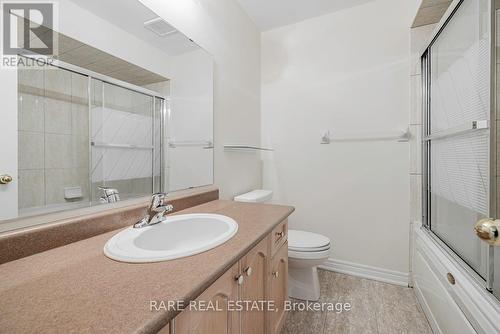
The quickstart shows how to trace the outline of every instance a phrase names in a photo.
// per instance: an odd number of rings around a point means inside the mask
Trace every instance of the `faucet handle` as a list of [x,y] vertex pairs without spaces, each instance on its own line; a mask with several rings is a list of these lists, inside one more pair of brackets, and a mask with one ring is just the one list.
[[152,195],[151,202],[149,207],[149,211],[153,211],[158,212],[163,211],[159,208],[163,206],[163,202],[167,195],[166,193],[156,193]]
[[145,226],[149,226],[157,224],[165,220],[164,214],[173,211],[173,205],[169,204],[163,205],[163,202],[167,195],[166,193],[157,193],[152,195],[151,203],[148,209],[147,215],[138,222],[132,227],[136,228],[140,228]]
[[173,205],[169,204],[167,205],[161,206],[154,208],[153,207],[153,211],[158,212],[167,213],[173,211]]
[[112,203],[120,201],[120,198],[118,190],[116,189],[103,186],[98,186],[98,189],[102,191],[102,195],[100,198],[100,202],[103,203]]

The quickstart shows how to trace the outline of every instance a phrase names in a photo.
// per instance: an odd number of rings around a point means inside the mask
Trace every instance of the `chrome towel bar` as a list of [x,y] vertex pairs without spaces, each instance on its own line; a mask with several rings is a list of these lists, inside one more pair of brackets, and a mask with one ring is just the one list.
[[227,150],[241,150],[260,151],[274,151],[274,149],[268,148],[259,147],[255,146],[241,145],[224,145],[224,149]]
[[184,141],[169,141],[169,147],[171,148],[186,147],[201,147],[205,149],[213,149],[214,147],[213,142],[211,141],[205,141],[188,140]]
[[152,146],[142,146],[138,145],[122,144],[103,143],[97,142],[93,142],[92,140],[91,145],[95,147],[113,148],[132,149],[137,149],[152,150],[155,148]]
[[444,130],[436,132],[424,137],[424,141],[434,140],[447,138],[464,134],[471,132],[485,130],[489,129],[489,120],[482,120],[480,121],[472,121],[459,126]]
[[356,134],[336,137],[332,137],[331,132],[329,131],[325,132],[321,139],[321,144],[329,144],[333,142],[347,142],[378,141],[391,141],[395,140],[398,142],[408,142],[411,137],[409,128],[405,129],[407,130],[402,131],[398,134],[368,134],[364,135]]

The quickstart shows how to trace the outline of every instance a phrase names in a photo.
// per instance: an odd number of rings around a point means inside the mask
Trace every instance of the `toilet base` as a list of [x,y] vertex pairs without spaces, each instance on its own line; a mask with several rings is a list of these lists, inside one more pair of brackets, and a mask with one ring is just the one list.
[[314,301],[318,301],[320,297],[320,287],[317,269],[317,266],[307,267],[299,267],[299,268],[290,266],[289,269],[288,293],[291,298],[303,300]]

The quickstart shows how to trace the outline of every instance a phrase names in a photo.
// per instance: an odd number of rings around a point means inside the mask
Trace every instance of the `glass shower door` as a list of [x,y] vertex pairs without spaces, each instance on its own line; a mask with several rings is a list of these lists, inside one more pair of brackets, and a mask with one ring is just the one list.
[[488,0],[467,0],[462,3],[428,49],[426,57],[427,68],[424,74],[428,89],[425,136],[426,166],[426,208],[424,213],[428,227],[440,239],[483,279],[487,279],[488,269],[489,247],[473,235],[473,228],[477,221],[490,215],[490,66]]
[[[497,149],[496,150],[496,159],[492,162],[494,165],[495,177],[493,178],[494,182],[495,196],[492,196],[495,200],[492,206],[495,209],[496,219],[500,219],[500,161],[498,160],[500,133],[499,134],[500,116],[499,108],[500,104],[500,89],[499,91],[500,83],[500,55],[499,51],[500,43],[500,2],[495,1],[494,16],[495,31],[496,35],[495,44],[495,53],[496,57],[495,66],[492,70],[494,71],[495,82],[494,83],[496,88],[495,93],[495,113],[496,117],[495,125],[494,138]],[[493,267],[494,268],[492,289],[495,296],[500,300],[500,247],[491,247],[492,249],[494,262]]]
[[159,173],[153,170],[160,165],[153,163],[155,151],[154,146],[160,144],[153,138],[161,131],[155,127],[154,106],[154,97],[119,86],[92,78],[91,89],[91,128],[92,162],[91,170],[93,202],[98,202],[103,194],[102,187],[117,189],[120,195],[120,199],[124,199],[149,195],[160,188],[153,183],[159,183],[159,178],[153,178]]

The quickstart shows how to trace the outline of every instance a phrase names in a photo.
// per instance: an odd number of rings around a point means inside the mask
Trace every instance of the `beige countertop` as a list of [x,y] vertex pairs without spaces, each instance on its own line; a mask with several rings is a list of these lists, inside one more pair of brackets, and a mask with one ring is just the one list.
[[293,207],[272,205],[241,203],[216,200],[177,213],[216,213],[228,216],[236,220],[239,226],[237,234],[221,246],[200,254],[172,261],[146,264],[132,264],[116,262],[104,256],[103,247],[107,240],[119,231],[114,231],[0,265],[0,333],[155,333],[177,315],[176,311],[150,311],[150,300],[187,302],[193,300],[276,226],[293,212]]

